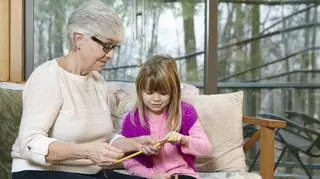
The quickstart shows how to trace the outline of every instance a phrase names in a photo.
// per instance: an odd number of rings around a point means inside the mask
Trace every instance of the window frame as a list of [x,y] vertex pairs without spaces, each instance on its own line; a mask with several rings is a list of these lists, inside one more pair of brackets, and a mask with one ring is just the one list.
[[[205,31],[206,36],[205,41],[204,77],[203,87],[205,94],[210,94],[217,93],[218,89],[217,88],[217,32],[218,28],[217,21],[217,16],[218,2],[210,0],[205,0],[205,9],[206,17],[205,15],[206,20]],[[26,81],[34,69],[34,9],[34,0],[25,0],[25,32],[24,30],[25,42],[24,44],[25,68],[24,78]]]
[[33,10],[34,6],[34,0],[25,0],[25,16],[24,21],[25,19],[25,24],[24,39],[25,37],[24,46],[25,65],[24,69],[25,71],[24,76],[24,80],[27,80],[31,74],[34,69],[33,66],[34,68],[34,14]]

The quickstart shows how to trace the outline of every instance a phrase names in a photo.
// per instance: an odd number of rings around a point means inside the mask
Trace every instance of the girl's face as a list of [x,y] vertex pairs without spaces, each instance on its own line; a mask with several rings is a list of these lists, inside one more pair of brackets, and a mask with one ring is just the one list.
[[170,95],[167,93],[160,93],[152,91],[146,90],[145,89],[142,93],[143,102],[146,108],[148,116],[149,115],[158,115],[163,113],[168,105],[170,101]]

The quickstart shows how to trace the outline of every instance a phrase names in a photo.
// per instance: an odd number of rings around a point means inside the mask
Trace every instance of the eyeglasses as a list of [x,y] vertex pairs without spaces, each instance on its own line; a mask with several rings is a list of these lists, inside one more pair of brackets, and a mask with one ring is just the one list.
[[106,53],[109,53],[112,49],[116,51],[121,47],[119,45],[118,46],[116,42],[112,41],[110,42],[106,42],[106,43],[102,41],[96,37],[94,36],[92,36],[91,39],[99,44],[103,47],[103,51]]

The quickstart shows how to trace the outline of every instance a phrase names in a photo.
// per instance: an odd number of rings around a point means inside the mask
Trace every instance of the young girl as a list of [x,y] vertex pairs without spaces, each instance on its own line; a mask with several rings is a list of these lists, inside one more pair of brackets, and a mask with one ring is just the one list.
[[195,160],[196,156],[201,156],[208,155],[211,151],[212,147],[199,121],[195,108],[191,105],[185,102],[181,102],[181,94],[180,81],[177,72],[176,62],[173,58],[166,56],[155,56],[143,64],[136,80],[137,102],[136,106],[133,111],[126,116],[122,128],[122,134],[126,137],[139,137],[152,138],[158,141],[166,142],[161,148],[156,155],[149,156],[143,155],[139,155],[131,159],[124,161],[124,166],[134,175],[150,178],[169,178],[179,176],[178,178],[199,178],[195,168]]

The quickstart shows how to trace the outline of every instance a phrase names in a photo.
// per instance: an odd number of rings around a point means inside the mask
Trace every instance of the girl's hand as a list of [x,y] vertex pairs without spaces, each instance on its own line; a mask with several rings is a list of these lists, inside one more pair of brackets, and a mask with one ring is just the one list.
[[101,166],[108,166],[112,165],[116,163],[117,159],[121,158],[124,154],[124,153],[122,150],[118,149],[107,143],[103,142],[91,142],[93,143],[89,143],[85,144],[86,149],[87,153],[87,158],[88,158],[93,161],[96,165]]
[[187,144],[187,137],[177,132],[173,131],[171,132],[169,132],[164,139],[164,141],[168,142],[172,144],[188,145]]
[[151,177],[150,179],[169,179],[172,177],[168,174],[164,173],[159,173],[161,174],[157,174]]

